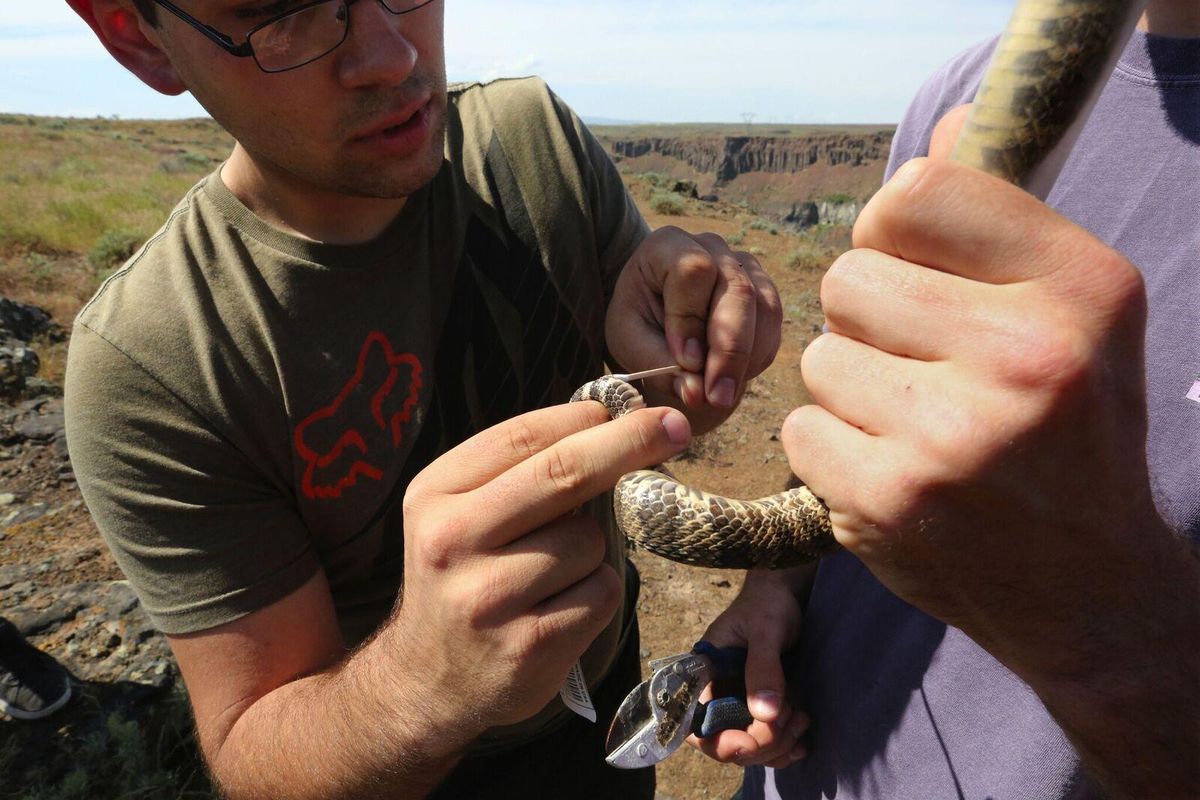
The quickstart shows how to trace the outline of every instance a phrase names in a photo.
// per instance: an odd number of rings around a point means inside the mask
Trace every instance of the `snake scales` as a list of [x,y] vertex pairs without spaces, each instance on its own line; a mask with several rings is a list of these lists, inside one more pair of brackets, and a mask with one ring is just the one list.
[[[1080,128],[1145,5],[1144,0],[1019,0],[981,85],[954,152],[953,159],[1022,186],[1044,200]],[[613,493],[617,522],[629,540],[651,552],[683,563],[720,568],[782,568],[811,561],[836,547],[826,506],[804,486],[754,501],[733,500],[684,486],[660,470],[642,470],[623,475]],[[609,376],[581,386],[571,400],[594,399],[604,403],[614,418],[635,409],[643,402],[639,392],[627,383]]]
[[[614,508],[618,526],[633,544],[661,556],[684,563],[721,568],[782,568],[814,560],[835,546],[826,506],[804,486],[754,501],[734,500],[687,487],[658,469],[635,471],[622,476],[614,490]],[[571,402],[588,399],[600,401],[614,419],[645,405],[642,396],[632,385],[612,375],[585,384],[572,395]]]

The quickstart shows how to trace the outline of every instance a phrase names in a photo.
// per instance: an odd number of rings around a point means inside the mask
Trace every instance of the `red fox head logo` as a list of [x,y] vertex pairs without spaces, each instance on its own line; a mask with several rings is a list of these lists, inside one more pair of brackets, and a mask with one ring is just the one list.
[[306,464],[301,486],[304,495],[310,499],[339,498],[345,489],[356,484],[359,476],[379,481],[384,475],[383,466],[389,452],[401,445],[403,426],[408,422],[418,402],[422,381],[422,364],[414,354],[395,352],[386,336],[378,331],[369,334],[359,353],[355,372],[330,404],[312,413],[296,427],[294,437],[296,451]]

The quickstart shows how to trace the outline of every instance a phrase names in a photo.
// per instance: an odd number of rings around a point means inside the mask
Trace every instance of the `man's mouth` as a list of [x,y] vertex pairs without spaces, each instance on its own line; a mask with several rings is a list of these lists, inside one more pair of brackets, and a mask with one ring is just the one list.
[[351,137],[354,141],[364,141],[375,137],[392,138],[402,135],[424,125],[429,113],[431,98],[425,98],[417,103],[411,105],[400,111],[387,116]]

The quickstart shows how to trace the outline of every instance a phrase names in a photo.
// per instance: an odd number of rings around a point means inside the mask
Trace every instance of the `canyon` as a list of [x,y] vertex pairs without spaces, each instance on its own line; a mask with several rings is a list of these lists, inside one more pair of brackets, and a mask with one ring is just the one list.
[[851,226],[858,213],[882,181],[895,128],[887,126],[808,126],[801,128],[769,128],[762,131],[710,126],[597,126],[593,130],[623,174],[651,173],[694,184],[698,197],[745,205],[766,219],[798,230],[820,225]]

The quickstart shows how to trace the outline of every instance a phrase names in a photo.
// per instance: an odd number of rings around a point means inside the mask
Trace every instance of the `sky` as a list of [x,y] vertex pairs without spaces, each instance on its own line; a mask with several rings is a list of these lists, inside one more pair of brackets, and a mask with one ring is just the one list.
[[[596,121],[668,122],[743,122],[749,114],[756,123],[895,123],[922,82],[937,66],[961,50],[1000,31],[1010,15],[1013,0],[692,0],[609,0],[603,3],[574,0],[437,0],[446,3],[446,57],[450,81],[538,74],[584,118]],[[63,0],[0,0],[0,112],[89,117],[158,118],[203,116],[205,112],[189,95],[170,99],[151,91],[117,65]]]

